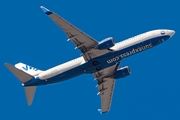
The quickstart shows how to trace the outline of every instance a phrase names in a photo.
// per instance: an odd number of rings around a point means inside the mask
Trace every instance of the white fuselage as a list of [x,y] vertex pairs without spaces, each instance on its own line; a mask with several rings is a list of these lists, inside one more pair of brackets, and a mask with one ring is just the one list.
[[[120,51],[128,47],[133,46],[137,44],[145,41],[151,39],[161,36],[162,36],[161,31],[165,31],[165,34],[162,35],[170,35],[171,37],[171,31],[167,30],[154,30],[152,31],[151,31],[141,34],[138,35],[125,40],[120,42],[116,43],[111,49],[115,51]],[[62,64],[49,69],[43,72],[38,75],[39,79],[44,80],[51,78],[60,74],[67,71],[79,66],[83,64],[84,62],[85,64],[85,61],[83,57],[78,57],[80,58],[77,58]]]

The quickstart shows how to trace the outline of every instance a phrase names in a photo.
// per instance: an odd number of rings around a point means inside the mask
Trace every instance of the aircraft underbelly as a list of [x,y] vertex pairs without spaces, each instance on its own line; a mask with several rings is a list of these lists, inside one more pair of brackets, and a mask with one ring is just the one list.
[[45,82],[40,82],[40,84],[49,84],[63,81],[77,76],[86,73],[93,73],[101,70],[111,66],[119,62],[123,59],[130,56],[145,50],[151,48],[156,45],[159,44],[159,40],[165,40],[169,38],[168,36],[163,36],[165,37],[160,37],[146,40],[123,49],[112,52],[110,52],[106,54],[93,59],[88,61],[89,62],[84,62],[84,60],[82,59],[80,59],[74,62],[70,63],[66,63],[65,62],[64,67],[60,65],[55,67],[54,68],[44,72],[43,75],[41,73],[39,78],[40,79]]

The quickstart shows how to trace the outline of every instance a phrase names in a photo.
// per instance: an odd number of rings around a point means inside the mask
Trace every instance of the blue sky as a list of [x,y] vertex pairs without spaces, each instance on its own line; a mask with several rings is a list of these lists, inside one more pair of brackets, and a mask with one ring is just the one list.
[[[59,119],[72,120],[72,119],[85,120],[99,119],[106,120],[180,120],[180,83],[179,76],[180,60],[179,53],[180,49],[179,32],[179,23],[180,19],[179,14],[180,8],[177,0],[154,0],[148,1],[140,0],[132,1],[124,0],[120,1],[116,0],[105,0],[101,1],[93,0],[28,0],[2,0],[0,6],[1,15],[0,24],[0,52],[1,56],[0,63],[1,78],[0,91],[1,96],[0,103],[0,120],[7,120],[13,119],[24,120],[40,119],[49,120],[55,120]],[[94,38],[99,41],[110,36],[114,37],[116,42],[150,30],[162,28],[172,29],[176,31],[176,34],[166,42],[154,48],[125,59],[121,62],[121,66],[127,65],[131,68],[132,74],[126,78],[120,79],[116,82],[111,110],[106,114],[101,115],[96,111],[100,106],[100,97],[96,95],[98,91],[91,75],[82,75],[67,81],[52,85],[38,87],[36,93],[32,106],[28,107],[26,101],[25,94],[20,82],[5,68],[4,63],[7,62],[14,64],[18,62],[22,62],[44,70],[77,57],[81,54],[79,50],[74,50],[74,45],[70,42],[66,42],[67,38],[62,30],[47,17],[38,6],[42,5],[55,12]]]

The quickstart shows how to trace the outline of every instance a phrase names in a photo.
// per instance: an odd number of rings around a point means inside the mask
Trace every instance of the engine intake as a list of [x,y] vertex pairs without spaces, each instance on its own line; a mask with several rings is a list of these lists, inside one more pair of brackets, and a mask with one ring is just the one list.
[[109,37],[105,39],[100,42],[99,41],[98,48],[100,50],[108,49],[114,46],[115,45],[114,40],[112,37]]
[[131,74],[130,68],[127,66],[123,67],[122,67],[115,72],[113,76],[114,76],[115,79],[117,79],[125,77]]

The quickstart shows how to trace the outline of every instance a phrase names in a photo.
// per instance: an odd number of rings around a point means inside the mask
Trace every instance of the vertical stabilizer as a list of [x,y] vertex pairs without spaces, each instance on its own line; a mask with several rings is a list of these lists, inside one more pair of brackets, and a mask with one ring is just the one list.
[[42,72],[43,71],[36,68],[26,64],[20,62],[20,63],[15,64],[15,67],[19,69],[32,76],[36,76]]

